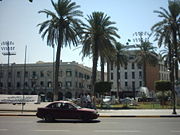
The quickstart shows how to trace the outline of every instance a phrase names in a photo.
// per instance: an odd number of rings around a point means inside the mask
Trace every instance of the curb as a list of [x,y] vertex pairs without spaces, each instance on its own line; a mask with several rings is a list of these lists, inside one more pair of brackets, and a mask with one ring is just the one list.
[[122,117],[127,118],[129,118],[127,117],[132,118],[165,118],[170,117],[168,118],[176,117],[180,117],[180,115],[102,115],[98,117],[108,117],[106,118],[111,117],[117,118],[115,117],[124,118]]

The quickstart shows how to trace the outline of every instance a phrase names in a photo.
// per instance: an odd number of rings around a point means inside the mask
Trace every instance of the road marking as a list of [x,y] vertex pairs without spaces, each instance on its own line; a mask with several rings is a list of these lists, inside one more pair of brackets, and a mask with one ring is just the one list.
[[103,133],[138,133],[142,131],[138,130],[94,130],[94,132]]
[[42,132],[69,132],[71,130],[33,130],[31,131]]
[[8,129],[0,129],[0,131],[8,131]]
[[11,124],[20,123],[18,124],[25,123],[23,124],[33,123],[33,121],[0,121],[0,123],[13,123]]
[[171,130],[172,133],[180,133],[180,130]]

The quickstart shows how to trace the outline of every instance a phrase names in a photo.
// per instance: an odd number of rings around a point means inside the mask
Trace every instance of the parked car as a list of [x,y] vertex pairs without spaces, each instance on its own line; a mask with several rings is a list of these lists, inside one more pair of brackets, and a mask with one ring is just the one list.
[[106,103],[110,103],[111,101],[111,96],[106,96],[103,98],[103,102]]
[[122,104],[129,105],[137,105],[137,102],[135,100],[128,97],[127,97],[123,99],[120,99],[120,103]]
[[37,111],[36,115],[37,117],[45,120],[46,121],[52,121],[56,119],[82,119],[84,121],[96,119],[100,116],[99,115],[97,111],[93,109],[81,108],[81,107],[77,105],[72,102],[68,101],[56,101],[51,103],[45,107],[43,108],[38,108]]

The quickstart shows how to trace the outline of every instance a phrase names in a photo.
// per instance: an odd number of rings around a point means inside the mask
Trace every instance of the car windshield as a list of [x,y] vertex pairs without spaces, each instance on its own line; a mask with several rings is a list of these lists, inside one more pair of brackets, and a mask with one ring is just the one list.
[[105,99],[111,99],[111,97],[109,96],[105,96]]
[[83,108],[81,107],[76,104],[72,103],[73,106],[78,109]]

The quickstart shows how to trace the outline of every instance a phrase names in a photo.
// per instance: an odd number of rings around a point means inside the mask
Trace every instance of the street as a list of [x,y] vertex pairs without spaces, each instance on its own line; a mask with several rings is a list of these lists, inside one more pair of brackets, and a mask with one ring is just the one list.
[[91,122],[84,122],[76,120],[58,120],[54,122],[50,123],[47,123],[42,120],[35,117],[11,116],[10,117],[6,116],[1,116],[0,119],[0,135],[55,135],[106,135],[110,135],[108,134],[115,135],[169,135],[179,135],[180,133],[180,118],[100,118]]

